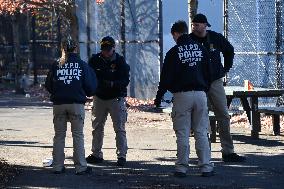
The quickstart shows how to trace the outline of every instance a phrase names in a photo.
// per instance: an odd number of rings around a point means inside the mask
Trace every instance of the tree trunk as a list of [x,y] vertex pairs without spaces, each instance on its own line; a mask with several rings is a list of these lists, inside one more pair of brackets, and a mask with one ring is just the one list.
[[189,8],[188,7],[189,13],[190,23],[191,21],[197,13],[198,5],[198,0],[188,0],[188,4]]

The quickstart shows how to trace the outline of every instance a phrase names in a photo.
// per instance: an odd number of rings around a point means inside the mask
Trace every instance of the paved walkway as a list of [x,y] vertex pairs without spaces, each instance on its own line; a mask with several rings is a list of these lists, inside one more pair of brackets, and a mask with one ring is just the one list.
[[[0,158],[5,158],[9,163],[19,165],[22,169],[22,173],[10,184],[9,188],[78,188],[86,189],[97,188],[134,188],[152,189],[157,188],[171,188],[175,189],[192,188],[284,188],[284,136],[273,136],[271,131],[262,132],[258,141],[250,138],[250,132],[248,128],[233,127],[232,131],[235,144],[236,152],[247,157],[247,161],[241,164],[235,163],[225,163],[221,161],[220,143],[212,144],[212,159],[215,164],[216,176],[208,178],[202,178],[196,166],[197,159],[194,149],[194,142],[191,137],[192,149],[190,167],[187,177],[182,179],[173,177],[173,168],[176,151],[175,137],[171,125],[170,117],[166,114],[148,113],[129,113],[127,128],[128,143],[129,147],[127,165],[122,168],[116,167],[114,132],[110,122],[108,119],[105,133],[104,152],[105,163],[99,166],[93,166],[93,174],[86,176],[75,176],[72,161],[72,139],[69,127],[66,142],[66,157],[67,173],[60,175],[53,175],[50,169],[42,166],[42,159],[51,156],[53,131],[52,120],[52,110],[48,104],[43,104],[33,99],[26,99],[18,95],[17,97],[0,97]],[[91,131],[90,112],[86,112],[85,139],[86,155],[89,155],[91,146]],[[6,99],[10,99],[9,104]]]

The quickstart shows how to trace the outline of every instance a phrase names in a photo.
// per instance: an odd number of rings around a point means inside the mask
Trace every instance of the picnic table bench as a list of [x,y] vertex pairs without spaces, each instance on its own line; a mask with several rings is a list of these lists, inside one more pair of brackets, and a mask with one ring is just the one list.
[[214,113],[215,112],[209,111],[209,115],[210,129],[207,130],[209,130],[210,138],[211,143],[216,143],[216,139],[217,127],[217,119]]
[[261,113],[263,113],[269,115],[273,116],[272,117],[272,120],[274,135],[280,135],[280,115],[284,115],[284,107],[259,107],[258,110],[259,115]]
[[260,122],[260,116],[258,102],[259,98],[266,97],[279,97],[283,95],[284,93],[284,89],[259,88],[257,87],[250,91],[244,89],[244,87],[240,86],[226,86],[225,89],[227,100],[228,108],[233,98],[240,98],[242,104],[245,111],[246,111],[248,119],[251,125],[251,135],[254,139],[258,139],[261,125]]

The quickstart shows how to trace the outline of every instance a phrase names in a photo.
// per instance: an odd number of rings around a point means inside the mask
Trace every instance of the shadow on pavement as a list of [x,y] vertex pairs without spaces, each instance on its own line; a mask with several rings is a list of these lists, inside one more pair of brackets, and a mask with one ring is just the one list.
[[[276,140],[263,139],[261,138],[261,134],[259,139],[252,139],[252,137],[251,136],[247,136],[242,134],[232,134],[232,137],[234,141],[239,141],[247,144],[251,144],[259,146],[267,147],[280,146],[284,146],[284,142],[282,140],[282,142],[278,140],[274,139]],[[277,137],[276,135],[275,137]]]
[[19,95],[11,94],[9,95],[0,95],[0,108],[16,108],[29,107],[33,107],[50,108],[52,105],[52,103],[46,101],[42,101],[40,98],[34,97],[28,97],[28,98],[22,95]]
[[[9,146],[24,147],[30,147],[35,148],[33,147],[40,148],[53,148],[53,146],[52,145],[48,145],[37,142],[25,141],[6,141],[0,140],[0,146]],[[67,147],[69,146],[65,147],[66,148],[74,148],[72,147]],[[39,145],[34,145],[37,144]]]
[[[190,165],[189,171],[186,178],[177,178],[173,177],[174,163],[171,165],[162,165],[158,162],[136,161],[128,161],[125,167],[117,167],[114,161],[106,161],[99,165],[90,165],[93,169],[93,173],[90,175],[79,176],[75,175],[73,165],[66,165],[66,173],[58,175],[52,174],[51,168],[35,167],[22,167],[22,173],[9,188],[60,188],[64,189],[71,188],[125,188],[132,189],[136,188],[149,189],[175,189],[198,188],[200,189],[219,188],[283,188],[284,184],[283,177],[283,169],[284,165],[283,156],[268,156],[249,154],[245,163],[225,163],[215,160],[215,167],[216,175],[209,178],[200,177],[200,172],[196,165]],[[194,158],[191,162],[198,162]],[[163,161],[164,159],[159,159]]]

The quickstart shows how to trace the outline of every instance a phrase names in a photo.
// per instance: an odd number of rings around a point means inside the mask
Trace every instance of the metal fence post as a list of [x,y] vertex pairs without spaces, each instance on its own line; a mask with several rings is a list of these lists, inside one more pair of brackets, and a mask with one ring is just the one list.
[[[275,40],[275,44],[276,50],[275,48],[276,60],[276,87],[279,88],[277,89],[282,88],[282,63],[281,65],[282,57],[281,49],[282,43],[282,22],[281,18],[282,14],[282,5],[280,0],[276,0],[275,3],[275,35],[276,33]],[[283,104],[283,97],[279,97],[277,101],[277,105]]]
[[121,35],[120,33],[121,37],[121,46],[122,54],[125,58],[126,57],[125,44],[126,40],[125,33],[125,0],[121,0],[120,2],[121,8]]
[[162,0],[159,0],[159,8],[158,6],[159,12],[159,24],[158,22],[159,26],[159,46],[160,50],[159,54],[160,62],[160,73],[162,68],[163,62],[163,17],[162,6],[163,8]]
[[86,20],[87,26],[86,30],[87,30],[87,54],[88,60],[91,56],[91,46],[90,48],[91,40],[91,36],[90,21],[90,0],[87,0],[86,3]]
[[[223,3],[223,24],[224,36],[227,40],[228,38],[228,0],[224,0]],[[226,72],[225,77],[223,83],[224,86],[226,86],[228,81],[228,76]]]
[[38,77],[37,71],[38,71],[37,67],[36,58],[36,31],[35,29],[36,25],[36,20],[35,16],[32,16],[32,25],[31,23],[32,27],[32,58],[33,64],[34,80],[34,85],[38,84],[38,80],[37,75]]
[[61,20],[59,14],[59,12],[57,12],[57,17],[58,15],[57,20],[57,55],[59,58],[61,51],[61,41],[62,37],[61,32]]

